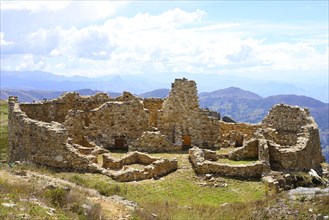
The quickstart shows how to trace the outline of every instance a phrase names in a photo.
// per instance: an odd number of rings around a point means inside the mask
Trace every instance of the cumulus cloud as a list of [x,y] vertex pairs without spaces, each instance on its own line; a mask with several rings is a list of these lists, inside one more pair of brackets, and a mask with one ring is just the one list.
[[0,46],[2,47],[3,46],[12,45],[13,43],[14,42],[8,41],[7,42],[4,38],[4,33],[0,32]]
[[[108,18],[97,24],[88,25],[83,27],[72,27],[66,28],[60,27],[39,29],[22,38],[24,43],[12,45],[3,51],[9,54],[19,53],[26,56],[21,63],[20,68],[26,68],[30,65],[34,67],[42,67],[42,62],[47,63],[44,67],[49,71],[64,73],[68,75],[82,74],[88,75],[154,73],[161,72],[220,73],[224,71],[258,72],[266,72],[270,70],[300,70],[304,71],[328,70],[328,49],[324,52],[317,49],[318,45],[327,49],[328,43],[325,39],[328,35],[319,27],[292,24],[290,32],[289,25],[285,25],[280,30],[280,25],[260,23],[237,23],[211,22],[207,20],[206,12],[198,10],[188,12],[177,8],[156,15],[152,15],[148,13],[140,13],[132,17],[120,17]],[[97,7],[91,10],[99,10],[98,16],[104,18],[109,14],[105,9],[108,2],[102,2],[104,8]],[[271,30],[276,30],[280,35],[279,40],[270,40],[265,36],[271,36]],[[308,33],[309,39],[300,39],[292,34],[297,31],[299,36],[303,33]],[[31,55],[43,55],[45,60],[32,60]],[[285,35],[289,36],[290,41],[282,41],[280,37]],[[0,42],[11,42],[5,41],[2,33]],[[314,34],[310,37],[312,30]]]

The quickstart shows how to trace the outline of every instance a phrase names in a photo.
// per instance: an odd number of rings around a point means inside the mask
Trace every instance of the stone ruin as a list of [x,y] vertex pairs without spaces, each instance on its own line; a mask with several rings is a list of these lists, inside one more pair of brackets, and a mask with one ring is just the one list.
[[[143,99],[135,96],[128,92],[123,92],[122,96],[113,99],[105,93],[99,93],[93,96],[81,96],[77,93],[64,93],[60,98],[33,103],[19,103],[17,97],[9,97],[9,133],[8,162],[25,161],[54,168],[84,172],[97,172],[105,174],[118,181],[130,181],[148,179],[157,179],[177,169],[177,161],[150,156],[146,153],[175,152],[189,150],[190,161],[196,172],[201,174],[212,173],[226,176],[241,177],[260,177],[272,171],[299,171],[313,169],[319,169],[323,160],[320,144],[318,127],[307,109],[279,104],[273,107],[261,123],[255,125],[242,123],[229,123],[219,120],[218,114],[200,108],[197,93],[196,82],[185,79],[175,79],[168,97],[164,99],[152,98]],[[239,164],[235,165],[220,162],[220,158],[234,161],[245,160],[254,160],[247,164]],[[129,151],[131,153],[119,159],[111,156],[113,150]],[[234,150],[225,154],[219,154],[216,150],[230,147]],[[138,169],[129,166],[139,164]]]

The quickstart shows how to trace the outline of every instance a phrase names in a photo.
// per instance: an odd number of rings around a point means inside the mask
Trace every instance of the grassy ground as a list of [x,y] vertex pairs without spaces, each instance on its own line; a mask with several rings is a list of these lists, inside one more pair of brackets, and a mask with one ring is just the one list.
[[[95,174],[87,174],[65,173],[56,174],[57,176],[87,187],[95,188],[100,191],[105,195],[118,194],[130,200],[137,202],[140,208],[135,215],[140,219],[152,218],[152,213],[162,219],[213,219],[219,213],[214,211],[220,209],[223,204],[230,203],[252,203],[265,197],[264,185],[258,181],[243,181],[234,179],[222,178],[218,178],[215,180],[221,182],[223,187],[216,187],[212,184],[208,185],[204,179],[194,173],[188,159],[188,155],[182,153],[178,154],[151,154],[154,156],[168,158],[177,158],[179,166],[177,171],[166,176],[158,180],[146,180],[138,182],[118,183],[103,175]],[[117,153],[113,156],[119,157],[125,155]]]
[[[35,180],[28,180],[24,178],[22,170],[19,175],[12,175],[4,170],[7,170],[3,166],[0,172],[0,219],[59,219],[63,220],[78,219],[100,219],[101,214],[99,206],[92,204],[86,200],[87,195],[75,189],[55,188],[49,188],[38,185]],[[87,204],[93,209],[89,210],[83,208],[83,204]],[[12,168],[11,172],[16,172],[18,171]]]

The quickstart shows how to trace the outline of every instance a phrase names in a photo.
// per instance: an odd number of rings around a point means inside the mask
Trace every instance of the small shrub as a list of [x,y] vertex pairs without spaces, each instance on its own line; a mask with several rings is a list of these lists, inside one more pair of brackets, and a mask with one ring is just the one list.
[[50,200],[52,204],[57,206],[60,207],[65,207],[63,206],[67,205],[68,197],[68,191],[64,190],[66,189],[58,188],[54,188],[56,189],[50,189],[45,192],[45,196]]

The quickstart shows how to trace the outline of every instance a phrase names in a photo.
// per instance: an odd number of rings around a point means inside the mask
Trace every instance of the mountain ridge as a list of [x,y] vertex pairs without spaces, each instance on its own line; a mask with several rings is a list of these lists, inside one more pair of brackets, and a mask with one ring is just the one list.
[[[187,73],[158,73],[156,74],[146,73],[142,75],[107,75],[91,77],[79,76],[80,75],[69,76],[57,75],[49,72],[37,71],[12,71],[0,70],[1,88],[28,90],[44,90],[67,91],[73,91],[87,88],[97,90],[118,92],[125,91],[129,91],[135,94],[140,94],[161,88],[169,89],[170,84],[174,78],[185,78]],[[237,87],[254,93],[263,97],[267,97],[272,95],[276,95],[278,90],[282,94],[287,94],[306,95],[325,102],[329,101],[328,86],[325,82],[315,85],[313,81],[306,84],[293,84],[293,82],[284,82],[259,79],[254,79],[222,74],[217,74],[197,73],[192,76],[198,84],[198,88],[200,93],[222,89],[226,87]]]

